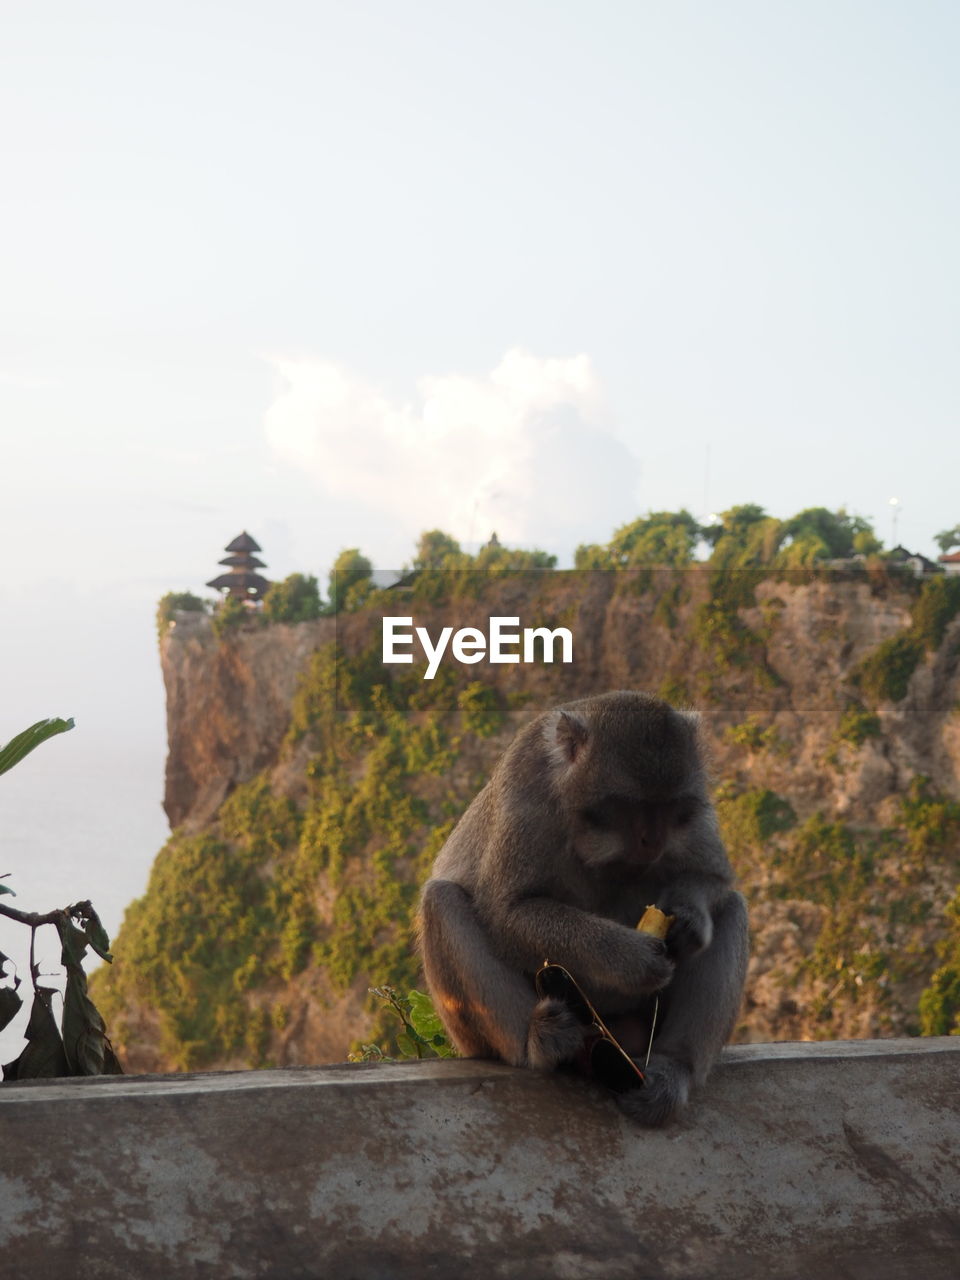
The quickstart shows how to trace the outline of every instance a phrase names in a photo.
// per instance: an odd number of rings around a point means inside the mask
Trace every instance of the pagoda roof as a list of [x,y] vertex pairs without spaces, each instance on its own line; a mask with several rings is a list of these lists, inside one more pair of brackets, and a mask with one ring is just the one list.
[[234,591],[253,592],[263,594],[271,584],[269,580],[256,573],[239,570],[234,570],[228,573],[222,574],[205,584],[209,587],[220,590],[229,589]]
[[224,549],[229,552],[260,552],[262,549],[252,537],[245,531],[232,540]]
[[266,567],[265,563],[255,556],[249,553],[236,553],[220,560],[218,563],[229,567],[248,568],[252,569]]

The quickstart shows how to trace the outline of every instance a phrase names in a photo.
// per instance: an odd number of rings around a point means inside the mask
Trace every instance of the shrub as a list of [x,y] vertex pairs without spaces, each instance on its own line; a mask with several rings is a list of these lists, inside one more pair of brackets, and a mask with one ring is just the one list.
[[372,572],[372,563],[356,547],[341,550],[330,571],[328,592],[330,611],[334,613],[348,607],[358,607],[363,598],[363,590],[358,590],[361,584],[365,583],[370,579]]
[[[3,1080],[23,1080],[42,1077],[81,1076],[122,1073],[107,1034],[105,1022],[90,998],[87,979],[81,963],[89,947],[109,963],[113,961],[109,939],[89,899],[44,913],[22,911],[0,902],[0,915],[31,929],[30,966],[33,999],[29,1020],[24,1034],[27,1044],[19,1057],[3,1066]],[[51,1002],[57,990],[40,982],[53,976],[42,972],[34,962],[33,935],[43,925],[55,926],[61,943],[61,962],[66,972],[62,1017],[58,1027]],[[74,719],[50,718],[34,724],[0,747],[0,774],[6,773],[41,743],[74,727]],[[0,952],[0,1031],[6,1027],[21,1009],[20,977],[4,973],[9,959]],[[0,883],[0,895],[16,895],[10,887]]]
[[294,572],[282,581],[272,584],[264,596],[263,616],[271,622],[293,623],[315,619],[320,615],[322,606],[316,577]]
[[206,612],[208,605],[203,599],[188,591],[182,592],[168,592],[158,602],[156,618],[158,634],[161,638],[167,632],[176,612],[180,611],[189,612]]
[[929,579],[924,583],[911,611],[911,624],[906,631],[885,641],[863,660],[854,678],[865,694],[875,700],[900,701],[906,694],[910,679],[926,650],[935,650],[942,641],[948,625],[960,610],[960,581],[943,577]]
[[960,610],[960,577],[941,576],[926,581],[912,610],[913,622],[911,630],[917,639],[930,651],[939,647],[948,625]]
[[789,802],[768,789],[755,789],[734,796],[719,792],[717,799],[717,810],[724,839],[732,853],[743,855],[751,848],[756,849],[775,834],[788,830],[796,824],[796,814]]
[[906,830],[908,851],[921,858],[940,855],[960,841],[960,803],[946,798],[936,789],[928,777],[919,775],[912,779],[906,793],[901,797],[898,815],[899,822]]
[[457,697],[457,704],[462,716],[464,729],[481,737],[488,737],[494,734],[502,725],[504,717],[495,690],[482,682],[476,681],[467,686]]
[[781,753],[786,749],[786,745],[772,726],[763,727],[757,716],[750,716],[747,720],[739,724],[728,727],[724,734],[726,740],[751,752],[758,752],[768,748]]
[[921,1034],[927,1036],[960,1035],[960,964],[946,964],[935,971],[928,986],[920,996],[919,1009]]
[[951,930],[938,947],[939,958],[945,962],[932,974],[930,984],[921,995],[919,1007],[921,1035],[960,1035],[960,891],[946,908],[946,916]]
[[923,643],[909,632],[891,637],[882,643],[864,659],[855,673],[855,681],[866,696],[876,701],[899,701],[906,695],[911,677],[923,654]]
[[871,737],[879,736],[881,732],[881,723],[879,717],[867,711],[858,704],[852,704],[842,713],[835,736],[839,740],[858,746]]
[[229,632],[238,628],[252,617],[256,617],[235,596],[228,596],[217,605],[213,615],[212,624],[213,631],[219,639],[223,639]]

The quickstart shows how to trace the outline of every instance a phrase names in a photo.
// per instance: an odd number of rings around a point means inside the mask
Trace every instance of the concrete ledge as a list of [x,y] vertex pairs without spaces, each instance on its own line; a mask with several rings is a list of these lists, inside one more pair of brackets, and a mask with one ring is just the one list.
[[733,1047],[682,1122],[658,1133],[635,1129],[601,1092],[579,1081],[471,1061],[25,1083],[0,1086],[0,1275],[5,1280],[67,1276],[80,1280],[168,1280],[172,1277],[391,1280],[401,1277],[521,1277],[526,1280],[711,1278],[894,1280],[955,1280],[960,1271],[960,1038]]

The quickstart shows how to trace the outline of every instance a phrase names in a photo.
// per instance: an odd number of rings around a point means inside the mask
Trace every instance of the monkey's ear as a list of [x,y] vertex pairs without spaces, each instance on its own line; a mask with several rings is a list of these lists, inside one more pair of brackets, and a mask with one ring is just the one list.
[[562,709],[558,714],[554,732],[554,742],[556,753],[563,762],[568,764],[574,762],[589,737],[589,731],[585,722],[575,715]]

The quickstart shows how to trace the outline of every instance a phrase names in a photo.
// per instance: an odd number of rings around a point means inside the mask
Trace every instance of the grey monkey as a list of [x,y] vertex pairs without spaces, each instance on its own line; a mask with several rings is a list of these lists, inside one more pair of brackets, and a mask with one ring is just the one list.
[[[519,732],[439,853],[420,902],[420,945],[428,990],[454,1044],[464,1056],[499,1058],[513,1065],[550,1069],[577,1056],[585,1031],[561,999],[538,1000],[533,977],[545,959],[568,969],[627,1051],[637,1058],[646,1052],[656,992],[660,1009],[644,1086],[616,1095],[621,1107],[642,1124],[661,1125],[685,1105],[691,1084],[701,1085],[734,1027],[742,996],[748,956],[748,928],[745,901],[733,888],[733,876],[708,795],[697,717],[646,693],[615,691],[560,705],[540,715]],[[635,927],[648,903],[675,917],[665,944]]]

